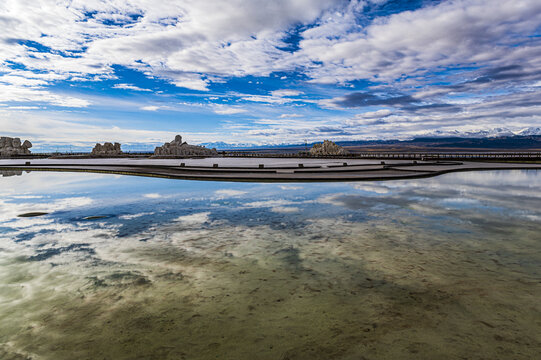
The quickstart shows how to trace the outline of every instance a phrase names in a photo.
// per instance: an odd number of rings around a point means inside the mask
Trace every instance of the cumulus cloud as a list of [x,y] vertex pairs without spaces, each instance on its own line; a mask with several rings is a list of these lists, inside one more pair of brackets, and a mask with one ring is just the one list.
[[[235,77],[263,77],[273,75],[279,86],[262,86],[235,96],[239,102],[250,103],[248,108],[236,105],[210,105],[215,114],[230,115],[251,111],[251,106],[268,109],[281,107],[280,113],[264,116],[248,131],[226,134],[254,142],[280,143],[302,138],[315,140],[322,136],[333,136],[336,140],[372,137],[405,137],[435,131],[485,129],[496,126],[504,119],[512,128],[523,128],[541,122],[536,98],[541,80],[541,41],[539,37],[541,2],[534,0],[520,0],[495,3],[490,0],[461,0],[441,2],[421,2],[406,7],[412,11],[389,11],[385,1],[357,1],[295,0],[169,1],[158,4],[151,0],[69,1],[40,1],[38,6],[30,1],[6,0],[0,4],[0,82],[1,104],[14,111],[37,110],[42,106],[87,109],[100,102],[61,87],[53,87],[61,81],[74,84],[114,80],[120,82],[109,87],[137,92],[150,92],[131,79],[116,79],[118,66],[136,71],[151,79],[162,80],[176,86],[212,95],[213,85],[225,83]],[[291,122],[298,106],[321,107],[320,112],[337,111],[324,125],[308,113],[305,121]],[[156,111],[173,107],[142,103],[135,107],[144,111]],[[7,129],[12,133],[17,124],[11,124]],[[332,90],[319,84],[334,84]]]
[[247,110],[243,108],[236,106],[235,106],[216,105],[214,108],[214,112],[217,114],[224,115],[231,115],[236,114],[243,113],[247,112]]
[[[329,26],[329,20],[321,25],[322,31],[317,27],[304,32],[299,56],[305,56],[324,65],[311,68],[310,75],[314,81],[334,83],[361,79],[399,81],[418,77],[437,68],[443,69],[449,66],[474,66],[480,63],[493,67],[523,62],[520,57],[527,55],[529,65],[539,66],[539,61],[535,60],[540,50],[537,41],[530,41],[530,47],[517,46],[527,40],[527,34],[533,34],[537,31],[540,19],[541,4],[533,0],[520,0],[494,6],[493,2],[488,0],[444,2],[413,11],[408,11],[395,14],[382,21],[377,21],[364,28],[352,24],[346,34],[343,28]],[[348,9],[346,16],[356,9]],[[344,22],[339,22],[344,26],[349,25]]]
[[[529,67],[538,66],[539,47],[537,41],[527,37],[538,29],[541,6],[536,0],[519,0],[495,6],[488,0],[477,0],[445,2],[412,11],[401,12],[363,26],[357,19],[363,18],[366,2],[284,0],[270,3],[262,0],[206,1],[171,1],[159,5],[147,0],[128,2],[116,0],[105,3],[74,1],[67,3],[58,2],[39,7],[13,0],[6,0],[2,6],[4,29],[0,39],[4,43],[0,61],[16,61],[31,70],[45,70],[66,79],[75,76],[107,76],[112,74],[112,64],[124,65],[168,80],[175,84],[197,90],[206,90],[214,78],[224,76],[267,75],[273,71],[298,69],[301,65],[313,80],[319,82],[344,82],[358,79],[399,80],[406,74],[411,77],[441,66],[476,64],[498,66],[527,62],[522,59],[527,55]],[[311,24],[316,24],[299,33],[301,40],[296,52],[285,51],[283,39],[297,24]],[[278,90],[282,96],[294,96],[300,93],[295,90]],[[529,40],[528,46],[515,46]]]
[[227,1],[171,1],[157,5],[154,1],[142,0],[131,2],[115,0],[106,3],[81,1],[59,2],[47,2],[46,6],[37,6],[13,0],[6,0],[2,6],[4,30],[0,36],[0,40],[4,43],[0,61],[16,61],[29,69],[50,71],[67,79],[74,76],[106,76],[112,73],[112,64],[124,65],[167,80],[176,85],[198,90],[206,90],[209,82],[207,74],[222,76],[267,75],[272,71],[284,67],[278,59],[283,51],[279,50],[285,32],[294,24],[313,22],[326,10],[337,5],[327,1],[283,0],[270,3],[262,0],[251,1],[239,0]]
[[302,91],[289,89],[280,89],[282,90],[277,90],[271,91],[271,95],[277,97],[290,97],[297,96],[304,93]]

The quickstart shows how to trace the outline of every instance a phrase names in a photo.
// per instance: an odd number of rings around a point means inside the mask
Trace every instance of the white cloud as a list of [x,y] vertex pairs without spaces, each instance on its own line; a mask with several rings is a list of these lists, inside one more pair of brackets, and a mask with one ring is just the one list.
[[299,118],[303,117],[303,115],[293,113],[291,114],[282,114],[278,117],[281,119]]
[[113,88],[118,89],[123,89],[136,91],[149,92],[153,90],[141,88],[132,84],[129,84],[121,83],[119,84],[115,84],[113,87]]
[[[130,2],[112,0],[106,3],[94,1],[48,2],[45,7],[16,0],[5,0],[0,9],[4,15],[1,19],[3,50],[0,54],[0,63],[6,60],[22,63],[29,70],[44,70],[68,79],[74,77],[111,76],[114,64],[123,65],[165,79],[178,86],[204,91],[208,90],[209,76],[267,75],[275,69],[284,69],[287,65],[277,59],[287,53],[278,49],[285,31],[295,24],[312,22],[326,10],[337,5],[324,0],[281,0],[270,3],[264,0],[200,1],[169,1],[158,4],[149,0],[141,0]],[[12,39],[30,40],[40,44],[16,42]],[[53,52],[43,51],[41,45],[50,48]],[[129,17],[133,14],[141,14],[137,20]]]
[[28,77],[9,75],[5,75],[0,77],[0,83],[8,84],[9,85],[22,86],[34,88],[39,87],[43,85],[47,85],[49,83],[41,79],[37,79],[32,77]]
[[303,94],[303,92],[298,90],[284,89],[280,89],[282,90],[277,90],[271,91],[271,95],[277,97],[292,97],[297,96]]
[[381,109],[383,110],[372,111],[363,113],[356,115],[356,118],[361,119],[379,119],[388,116],[392,114],[392,111],[388,109]]
[[280,105],[293,102],[294,101],[296,101],[296,99],[290,98],[285,98],[277,96],[261,95],[250,95],[242,97],[242,100],[246,101],[263,103],[274,104],[278,104]]
[[147,198],[153,199],[157,199],[162,197],[162,195],[158,193],[150,193],[142,195]]
[[[179,87],[183,87],[189,89],[203,91],[208,91],[209,81],[201,79],[198,75],[189,75],[185,74],[181,75],[178,75],[171,73],[171,75],[166,75],[162,77],[171,78],[171,83]],[[157,74],[158,76],[162,76],[164,73],[158,71]]]
[[161,106],[151,105],[147,106],[140,107],[141,110],[148,111],[156,111],[162,108]]
[[0,83],[0,93],[2,96],[0,99],[0,103],[10,103],[14,102],[23,103],[27,102],[36,103],[44,103],[61,107],[67,107],[82,108],[87,107],[92,103],[85,99],[64,95],[45,90],[40,87],[30,86],[25,86],[20,84],[16,85],[11,84],[5,85]]
[[42,109],[42,107],[36,106],[7,106],[6,109],[13,110],[23,110],[21,111],[33,110]]
[[247,112],[247,110],[240,107],[234,106],[217,105],[214,107],[214,111],[216,114],[225,115],[229,115],[243,113]]
[[[46,7],[16,0],[5,0],[2,5],[3,45],[0,62],[13,61],[22,64],[31,71],[44,71],[62,79],[111,77],[115,63],[139,70],[150,76],[163,78],[178,86],[204,91],[208,90],[210,82],[226,77],[251,75],[266,76],[273,71],[303,69],[317,82],[340,83],[358,79],[395,81],[407,73],[412,78],[421,73],[438,67],[473,64],[494,65],[522,63],[535,67],[539,67],[539,48],[534,41],[528,46],[517,46],[538,28],[541,6],[537,0],[518,0],[494,6],[491,0],[468,0],[445,2],[413,11],[399,13],[363,26],[356,21],[366,5],[364,1],[278,0],[271,3],[263,0],[201,1],[169,1],[158,5],[150,0],[128,1],[112,0],[106,3],[94,1],[48,2]],[[293,53],[281,50],[288,30],[299,24],[310,24],[318,22],[301,33],[300,50]],[[272,95],[279,97],[300,95],[298,90],[278,90]],[[12,39],[33,41],[53,51],[48,51],[31,42],[21,43]],[[48,80],[29,79],[35,84]],[[135,21],[131,14],[141,14]]]
[[400,81],[406,73],[411,86],[417,79],[422,83],[425,79],[416,77],[432,70],[443,69],[449,66],[498,66],[521,63],[538,68],[541,49],[536,43],[526,47],[516,45],[522,43],[528,35],[535,32],[541,20],[541,3],[534,0],[521,0],[499,3],[497,7],[491,0],[462,0],[442,3],[417,10],[404,12],[390,16],[383,21],[376,21],[363,29],[348,19],[354,19],[354,8],[344,10],[343,17],[331,17],[318,26],[308,29],[302,34],[304,39],[300,44],[301,50],[295,55],[297,59],[306,58],[323,65],[310,68],[309,74],[315,82],[340,83],[360,79],[391,82]]

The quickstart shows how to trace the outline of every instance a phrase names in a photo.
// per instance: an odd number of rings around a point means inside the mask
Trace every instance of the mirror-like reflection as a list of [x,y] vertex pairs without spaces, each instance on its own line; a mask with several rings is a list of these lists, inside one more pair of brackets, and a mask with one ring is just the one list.
[[541,173],[534,171],[496,171],[447,174],[436,178],[391,182],[272,184],[181,181],[91,174],[35,173],[0,178],[0,359],[70,359],[79,358],[128,359],[245,359],[352,359],[407,358],[532,359],[541,351]]

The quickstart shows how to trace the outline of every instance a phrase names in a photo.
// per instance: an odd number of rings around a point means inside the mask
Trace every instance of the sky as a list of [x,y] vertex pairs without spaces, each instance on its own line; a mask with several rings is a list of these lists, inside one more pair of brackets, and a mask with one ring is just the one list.
[[89,149],[97,142],[119,142],[128,150],[148,150],[181,134],[191,144],[214,143],[267,145],[332,140],[404,139],[420,136],[463,134],[530,133],[541,125],[541,1],[537,0],[403,0],[226,0],[2,0],[0,10],[0,135],[31,140],[35,151],[55,149]]

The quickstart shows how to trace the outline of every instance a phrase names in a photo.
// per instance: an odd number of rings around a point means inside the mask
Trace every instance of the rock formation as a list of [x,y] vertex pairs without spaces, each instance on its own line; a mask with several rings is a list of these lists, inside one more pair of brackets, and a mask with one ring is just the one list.
[[26,155],[31,153],[29,149],[33,146],[30,141],[26,140],[22,143],[20,138],[0,137],[0,156]]
[[167,143],[160,147],[156,147],[154,154],[156,156],[185,156],[200,155],[204,155],[208,156],[217,155],[216,149],[209,149],[203,146],[190,145],[185,142],[182,142],[182,138],[180,135],[176,135],[175,139],[171,142]]
[[97,143],[93,149],[91,153],[92,156],[110,156],[121,155],[122,153],[121,148],[121,144],[115,142],[114,144],[107,142],[106,142],[102,145],[98,143]]
[[344,155],[348,154],[348,151],[344,149],[340,146],[329,140],[324,140],[324,143],[314,144],[310,151],[309,150],[310,155],[316,155],[314,156],[325,155]]

